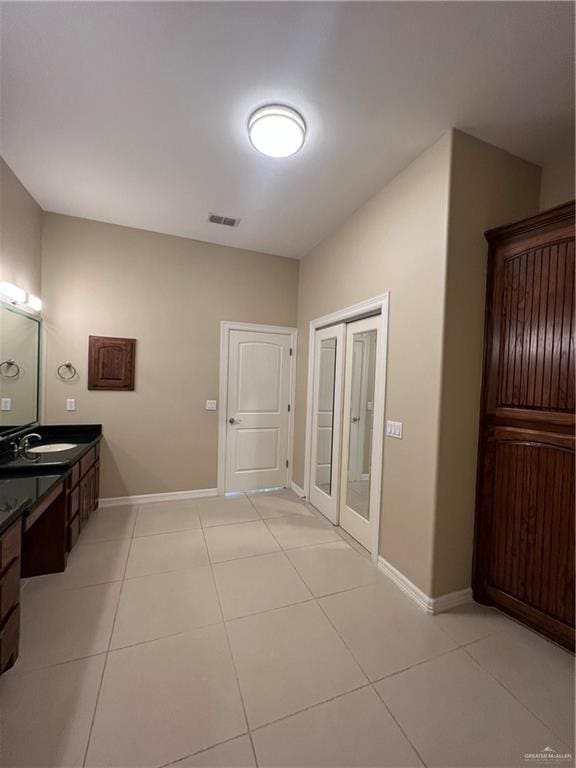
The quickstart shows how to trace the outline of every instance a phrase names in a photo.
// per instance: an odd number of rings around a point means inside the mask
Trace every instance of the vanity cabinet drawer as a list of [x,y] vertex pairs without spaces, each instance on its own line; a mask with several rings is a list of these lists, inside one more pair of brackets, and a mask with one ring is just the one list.
[[77,485],[80,478],[80,462],[76,462],[72,468],[71,474],[69,480],[69,488],[72,488]]
[[95,450],[93,447],[80,461],[80,475],[82,478],[94,463],[95,459]]
[[0,572],[15,559],[20,558],[21,544],[21,521],[17,520],[11,527],[0,536]]
[[67,526],[67,549],[70,553],[77,540],[80,533],[80,515],[76,514],[70,521]]
[[71,521],[74,516],[78,513],[79,509],[80,491],[77,485],[72,492],[68,494],[67,511],[67,520]]
[[0,675],[14,665],[18,655],[19,634],[20,620],[20,611],[19,606],[15,606],[12,610],[0,631]]
[[20,596],[20,559],[14,561],[0,577],[0,627],[9,613],[19,602]]

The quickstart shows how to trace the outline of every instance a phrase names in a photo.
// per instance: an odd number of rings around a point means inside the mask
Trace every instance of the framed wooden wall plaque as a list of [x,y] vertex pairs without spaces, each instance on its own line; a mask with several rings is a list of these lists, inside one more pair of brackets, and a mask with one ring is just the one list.
[[89,336],[88,390],[106,390],[133,391],[135,387],[135,361],[136,339],[112,337]]

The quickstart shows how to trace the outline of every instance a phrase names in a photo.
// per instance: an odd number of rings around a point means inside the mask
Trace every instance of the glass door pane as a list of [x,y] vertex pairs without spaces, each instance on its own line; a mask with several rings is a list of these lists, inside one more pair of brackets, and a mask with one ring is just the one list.
[[372,329],[352,334],[351,348],[352,358],[350,370],[350,386],[348,450],[346,506],[368,521],[370,516],[370,477],[373,428],[373,411],[377,331]]
[[314,342],[313,393],[312,407],[311,446],[309,458],[310,502],[335,525],[338,521],[339,490],[341,481],[340,460],[340,452],[342,428],[342,394],[344,375],[345,326],[340,324],[316,331]]
[[334,416],[335,382],[337,339],[333,338],[321,339],[319,347],[318,392],[316,420],[316,452],[314,466],[314,485],[328,495],[331,495],[332,485],[332,467]]

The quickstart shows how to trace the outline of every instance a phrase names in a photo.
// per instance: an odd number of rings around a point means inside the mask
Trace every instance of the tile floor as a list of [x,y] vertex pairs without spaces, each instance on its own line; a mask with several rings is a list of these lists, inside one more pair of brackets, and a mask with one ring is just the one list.
[[[157,767],[174,764],[180,768],[262,766],[311,767],[498,766],[505,768],[543,763],[529,756],[549,747],[562,754],[573,752],[573,656],[497,612],[471,604],[434,617],[426,615],[373,566],[363,549],[288,490],[274,493],[104,509],[95,512],[71,556],[66,573],[29,580],[23,587],[21,655],[15,667],[0,679],[0,764],[5,768],[18,766]],[[547,765],[573,765],[572,760],[559,757]]]

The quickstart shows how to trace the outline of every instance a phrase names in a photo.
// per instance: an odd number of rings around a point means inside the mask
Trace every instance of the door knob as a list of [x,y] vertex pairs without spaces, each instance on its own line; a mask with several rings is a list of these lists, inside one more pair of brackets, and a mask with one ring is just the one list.
[[356,423],[360,421],[360,417],[354,417],[351,419],[352,423]]
[[228,420],[231,425],[237,424],[240,423],[241,420],[237,419],[233,418],[235,417],[230,417]]

